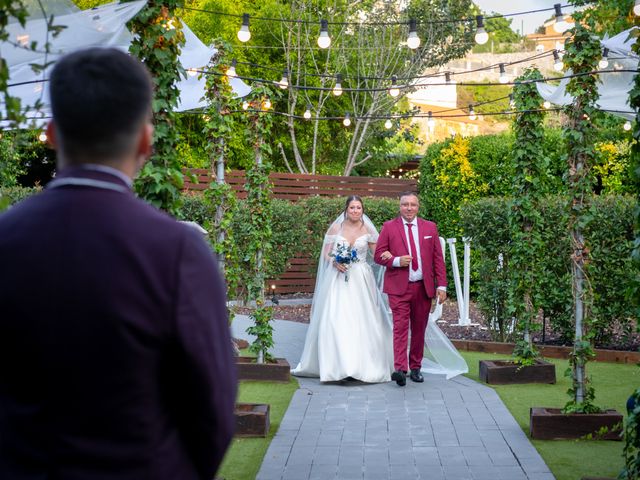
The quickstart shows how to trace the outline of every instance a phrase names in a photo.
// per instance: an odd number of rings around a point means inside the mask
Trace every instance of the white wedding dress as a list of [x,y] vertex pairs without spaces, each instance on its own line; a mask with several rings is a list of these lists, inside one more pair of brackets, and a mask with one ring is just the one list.
[[[371,256],[368,244],[377,242],[377,232],[372,232],[358,237],[352,247],[356,250],[359,261],[351,264],[345,274],[330,266],[321,277],[322,285],[317,282],[309,327],[301,360],[292,373],[297,376],[319,377],[321,381],[337,381],[350,377],[367,383],[388,382],[393,369],[393,343],[391,321],[385,307],[371,265],[365,260]],[[335,236],[331,252],[335,254],[336,247],[341,244],[348,245],[348,241],[339,234]]]

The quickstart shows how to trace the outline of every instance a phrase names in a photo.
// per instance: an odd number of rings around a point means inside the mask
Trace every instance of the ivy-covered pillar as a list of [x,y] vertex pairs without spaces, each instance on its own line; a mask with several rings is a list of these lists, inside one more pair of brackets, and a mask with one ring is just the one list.
[[[218,257],[219,267],[224,274],[227,287],[227,298],[234,298],[238,292],[240,271],[240,256],[233,232],[233,225],[237,220],[237,199],[232,187],[224,182],[224,163],[229,151],[225,139],[233,129],[234,117],[231,111],[237,108],[238,99],[234,98],[232,90],[225,73],[227,66],[227,56],[228,46],[218,44],[216,54],[212,57],[206,70],[205,97],[207,104],[203,117],[204,121],[203,133],[206,140],[205,149],[209,156],[212,173],[216,173],[216,182],[211,182],[204,195],[210,208],[210,213],[213,218],[206,226],[210,236],[210,240]],[[229,321],[233,318],[232,310],[228,309]]]
[[541,193],[541,183],[545,165],[545,157],[543,149],[545,111],[541,108],[542,100],[537,90],[535,81],[543,78],[537,68],[529,68],[516,81],[513,94],[517,114],[514,119],[513,126],[515,137],[513,154],[514,172],[514,191],[510,206],[510,219],[512,235],[511,267],[512,279],[512,310],[522,336],[516,343],[513,354],[518,364],[531,366],[539,355],[531,339],[531,334],[540,305],[539,296],[534,286],[545,282],[540,278],[537,260],[545,253],[540,250],[543,245],[539,227],[541,220],[537,202]]
[[255,158],[253,166],[247,173],[245,189],[247,190],[247,200],[250,218],[249,243],[246,247],[246,257],[251,262],[252,273],[248,286],[250,300],[256,301],[256,308],[251,315],[255,324],[247,329],[247,333],[255,335],[256,339],[250,346],[250,351],[256,355],[259,363],[271,360],[270,350],[273,346],[273,328],[271,324],[273,308],[265,305],[265,285],[267,265],[272,247],[271,241],[272,235],[271,187],[269,176],[271,166],[267,159],[271,152],[271,145],[266,141],[270,136],[273,117],[268,113],[274,94],[267,86],[253,88],[252,100],[247,111],[249,135]]
[[569,82],[566,90],[574,99],[573,103],[566,107],[567,124],[564,133],[567,147],[569,175],[569,225],[572,247],[571,256],[575,330],[574,348],[570,358],[572,383],[570,393],[573,398],[565,407],[565,413],[579,412],[592,413],[600,410],[592,403],[594,396],[593,387],[589,386],[585,365],[594,355],[591,339],[588,333],[589,313],[592,297],[588,282],[589,249],[584,236],[584,230],[590,220],[590,197],[592,193],[592,179],[588,173],[595,158],[594,140],[595,136],[594,121],[599,112],[594,105],[598,97],[597,86],[597,77],[589,72],[596,71],[601,52],[599,39],[593,35],[576,19],[575,27],[571,30],[572,38],[565,46],[566,54],[563,60],[566,67],[575,75]]
[[180,136],[175,126],[175,110],[180,94],[176,84],[185,73],[178,59],[184,40],[181,25],[175,14],[176,9],[182,6],[182,0],[149,0],[144,8],[130,21],[130,28],[135,37],[130,47],[131,54],[143,61],[153,77],[155,90],[152,104],[154,123],[154,154],[139,174],[135,187],[139,195],[150,203],[175,215],[180,207],[180,193],[183,186],[183,178],[176,148]]

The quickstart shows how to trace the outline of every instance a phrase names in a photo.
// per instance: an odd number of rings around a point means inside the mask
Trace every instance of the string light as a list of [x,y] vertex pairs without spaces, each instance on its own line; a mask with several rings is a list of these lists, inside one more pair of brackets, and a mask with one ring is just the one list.
[[499,82],[503,84],[506,84],[508,81],[508,79],[506,75],[506,72],[504,63],[501,63],[499,66],[499,74],[500,74],[499,78]]
[[400,91],[397,85],[397,76],[393,75],[392,78],[392,83],[391,87],[388,92],[391,97],[395,98],[399,96],[400,92]]
[[348,113],[349,112],[345,113],[345,118],[344,116],[343,122],[342,122],[345,127],[349,127],[351,124],[350,114]]
[[550,109],[551,107],[551,103],[547,100],[546,99],[543,103],[543,108],[546,109]]
[[342,75],[337,73],[336,77],[336,81],[335,85],[333,89],[333,94],[336,96],[340,96],[343,92],[341,83],[342,79]]
[[392,123],[390,119],[387,119],[384,124],[384,127],[387,129],[391,129],[392,127]]
[[473,121],[476,120],[477,117],[472,105],[470,103],[469,108],[469,116],[468,114],[469,120]]
[[411,49],[417,49],[420,45],[421,41],[419,36],[417,35],[416,20],[411,18],[409,21],[409,34],[407,40],[407,46]]
[[446,72],[445,75],[445,82],[448,84],[452,83],[451,82],[451,74],[450,72]]
[[318,46],[322,49],[328,48],[331,44],[331,39],[328,33],[328,24],[327,20],[323,19],[321,21],[321,27],[319,36],[317,42]]
[[249,14],[244,13],[241,27],[237,34],[239,40],[244,43],[250,40],[251,36],[249,29]]
[[558,33],[563,33],[568,29],[568,24],[566,21],[561,9],[561,4],[554,4],[555,14],[555,19],[554,30]]
[[[630,121],[626,121],[623,126],[623,129],[626,131],[630,131],[632,127],[631,123]],[[636,3],[637,6],[640,1],[640,0],[638,0]]]
[[262,107],[263,105],[263,109],[267,110],[271,108],[272,105],[270,100],[271,99],[267,98],[263,101]]
[[307,103],[307,107],[303,115],[304,119],[309,120],[311,117],[312,116],[311,111],[311,105]]
[[281,79],[278,83],[278,85],[281,89],[285,89],[287,88],[289,84],[288,79],[288,69],[286,69],[283,71],[283,75]]
[[633,8],[633,12],[636,16],[640,16],[640,0],[635,0],[635,3]]
[[609,63],[608,59],[609,49],[605,47],[602,53],[602,57],[598,64],[599,68],[604,70],[608,67]]
[[226,73],[227,77],[232,78],[237,76],[236,67],[237,63],[237,59],[233,59],[230,66],[227,68]]
[[433,118],[431,110],[430,112],[429,110],[428,115],[427,124],[429,128],[434,128],[435,126],[435,121]]
[[242,105],[242,109],[245,110],[247,110],[248,109],[250,105],[248,101],[243,101]]
[[38,139],[39,141],[44,143],[45,142],[46,142],[48,138],[46,133],[47,132],[43,131],[39,134]]
[[558,51],[554,49],[553,51],[554,65],[554,69],[557,71],[562,71],[564,67],[564,65],[562,59],[561,59]]
[[514,97],[512,93],[510,93],[509,96],[509,102],[510,108],[515,108],[515,102]]
[[477,24],[477,28],[475,38],[476,44],[483,45],[488,42],[489,36],[484,27],[484,20],[482,15],[478,15],[476,18]]

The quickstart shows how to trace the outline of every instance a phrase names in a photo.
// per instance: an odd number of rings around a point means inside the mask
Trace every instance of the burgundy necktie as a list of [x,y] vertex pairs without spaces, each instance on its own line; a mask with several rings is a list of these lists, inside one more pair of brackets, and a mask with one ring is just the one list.
[[412,257],[411,266],[412,270],[417,271],[418,269],[418,265],[417,250],[412,231],[412,223],[406,223],[408,230],[410,245],[411,251],[410,253]]

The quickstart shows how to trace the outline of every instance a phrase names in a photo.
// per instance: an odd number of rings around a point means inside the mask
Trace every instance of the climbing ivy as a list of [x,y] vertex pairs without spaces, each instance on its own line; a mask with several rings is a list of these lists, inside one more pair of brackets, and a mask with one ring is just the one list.
[[[229,113],[229,109],[236,109],[239,102],[234,96],[225,73],[228,64],[227,53],[230,47],[221,43],[216,46],[217,53],[211,58],[207,71],[211,73],[206,76],[205,98],[207,102],[204,117],[203,133],[206,139],[205,149],[210,159],[211,170],[215,175],[217,162],[226,160],[228,149],[225,138],[231,130],[235,117]],[[240,274],[241,270],[239,249],[235,239],[232,226],[237,219],[237,198],[231,186],[226,183],[217,181],[210,183],[204,194],[208,204],[212,206],[212,216],[205,226],[209,232],[211,242],[217,255],[222,258],[228,298],[235,296],[240,285]],[[229,322],[233,317],[233,311],[229,310]]]
[[176,149],[179,137],[175,124],[175,114],[174,110],[178,103],[179,91],[176,84],[184,73],[179,60],[180,50],[185,41],[180,22],[175,15],[175,9],[181,7],[183,2],[179,0],[149,0],[146,5],[130,22],[129,27],[134,36],[130,49],[131,54],[140,59],[150,71],[154,81],[155,91],[152,105],[154,122],[154,154],[141,171],[135,185],[136,190],[140,196],[152,204],[176,215],[180,205],[180,192],[183,186],[183,176],[179,165]]
[[564,134],[567,146],[569,192],[571,199],[569,209],[569,227],[572,246],[571,254],[575,331],[574,349],[570,359],[571,368],[565,373],[573,380],[568,392],[572,398],[564,407],[565,412],[593,413],[601,410],[593,404],[594,390],[586,373],[586,364],[594,355],[589,328],[592,295],[588,274],[589,260],[589,248],[585,241],[584,232],[592,218],[589,201],[593,185],[589,172],[596,155],[594,144],[595,133],[594,122],[598,113],[595,104],[598,97],[597,86],[597,77],[587,73],[598,69],[597,64],[600,57],[600,42],[581,22],[578,14],[574,27],[571,31],[572,38],[565,46],[564,65],[576,75],[567,84],[567,93],[575,98],[573,103],[564,108],[564,112],[568,120]]
[[275,101],[275,93],[267,86],[254,87],[247,105],[247,119],[251,145],[255,156],[254,166],[247,172],[246,179],[247,200],[250,216],[248,242],[245,246],[245,261],[250,262],[252,274],[247,283],[249,298],[257,303],[252,316],[255,324],[247,329],[248,333],[256,336],[256,340],[250,346],[250,351],[258,356],[259,361],[272,359],[269,350],[273,345],[273,329],[270,322],[272,318],[272,308],[265,306],[265,271],[272,247],[272,218],[270,173],[271,167],[268,159],[272,152],[270,144],[265,140],[270,138],[273,116],[265,113]]
[[516,111],[524,112],[515,116],[513,126],[515,137],[513,156],[514,170],[514,194],[510,203],[510,220],[512,235],[511,264],[513,298],[511,304],[513,316],[517,319],[517,325],[523,335],[516,343],[513,354],[517,363],[524,365],[532,365],[539,354],[531,340],[532,327],[539,325],[533,322],[540,308],[540,300],[534,287],[542,281],[537,260],[542,257],[544,244],[540,231],[540,212],[536,205],[536,199],[540,197],[545,161],[543,148],[545,112],[541,107],[541,98],[534,82],[543,77],[536,68],[529,68],[516,81],[513,96]]

